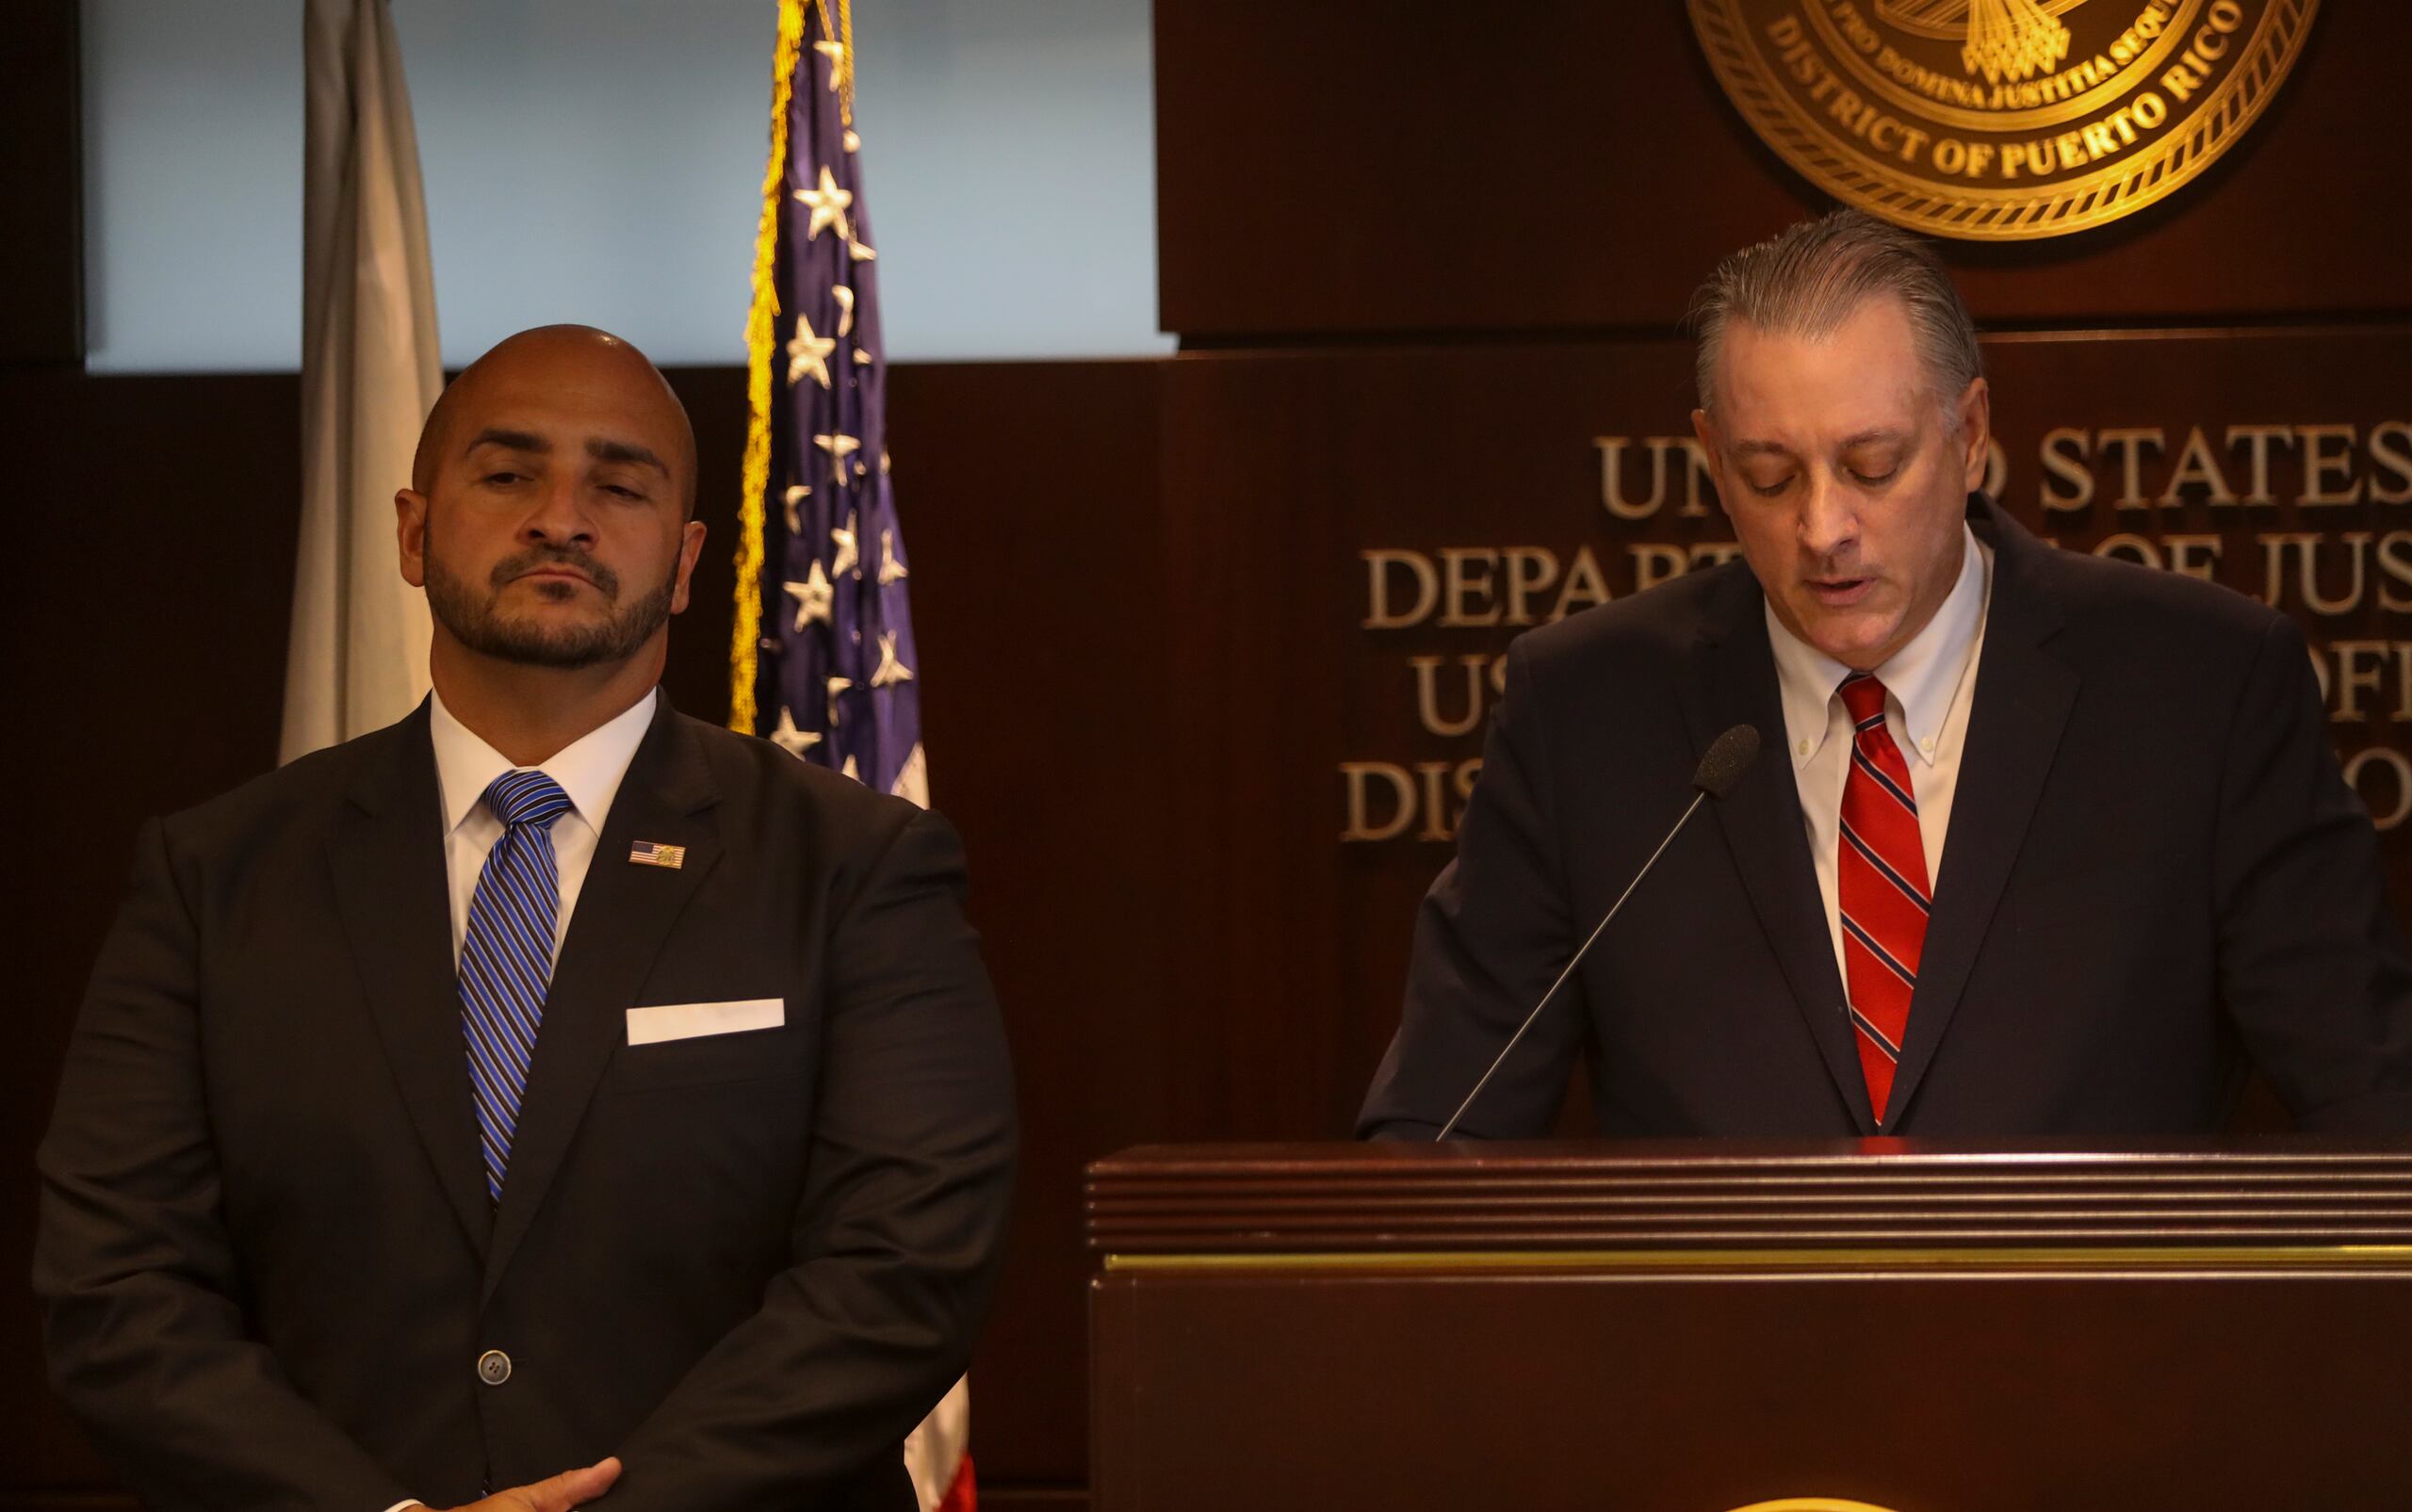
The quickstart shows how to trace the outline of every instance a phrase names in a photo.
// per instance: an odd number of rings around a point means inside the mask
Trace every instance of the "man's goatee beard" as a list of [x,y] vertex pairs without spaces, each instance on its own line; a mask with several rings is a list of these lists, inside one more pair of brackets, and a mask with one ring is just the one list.
[[432,614],[454,639],[474,652],[513,664],[576,670],[627,659],[653,637],[669,616],[676,584],[676,566],[657,589],[617,609],[603,623],[556,628],[502,614],[497,607],[500,593],[511,581],[546,561],[571,566],[589,577],[607,600],[617,603],[618,576],[580,552],[546,549],[517,554],[498,564],[489,577],[490,592],[481,598],[432,555],[426,559],[425,588]]

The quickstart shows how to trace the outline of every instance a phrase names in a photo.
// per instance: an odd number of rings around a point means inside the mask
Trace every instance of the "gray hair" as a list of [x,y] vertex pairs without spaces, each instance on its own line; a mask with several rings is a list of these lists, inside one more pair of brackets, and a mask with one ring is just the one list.
[[1922,365],[1947,415],[1962,391],[1983,371],[1974,324],[1942,261],[1930,242],[1858,210],[1846,208],[1789,227],[1777,236],[1727,256],[1695,294],[1688,317],[1697,338],[1695,377],[1701,406],[1712,410],[1717,366],[1728,320],[1738,319],[1760,331],[1819,340],[1833,333],[1870,298],[1888,296],[1900,300],[1911,324]]

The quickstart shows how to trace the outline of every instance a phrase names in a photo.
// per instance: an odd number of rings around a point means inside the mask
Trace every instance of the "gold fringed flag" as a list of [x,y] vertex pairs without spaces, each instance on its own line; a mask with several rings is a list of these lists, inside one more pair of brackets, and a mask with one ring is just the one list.
[[926,805],[927,783],[918,708],[919,661],[907,600],[909,569],[891,490],[885,439],[885,371],[875,268],[853,120],[852,31],[844,0],[783,0],[774,82],[770,164],[764,178],[748,331],[751,404],[739,552],[731,707],[732,727],[768,736],[792,754]]
[[[750,408],[738,556],[730,725],[767,736],[789,752],[926,806],[929,793],[918,707],[918,659],[907,599],[908,567],[890,486],[885,434],[885,369],[875,269],[853,119],[853,36],[846,0],[782,0],[748,327]],[[969,1384],[959,1380],[905,1443],[905,1459],[922,1508],[973,1512],[977,1492],[968,1450]]]

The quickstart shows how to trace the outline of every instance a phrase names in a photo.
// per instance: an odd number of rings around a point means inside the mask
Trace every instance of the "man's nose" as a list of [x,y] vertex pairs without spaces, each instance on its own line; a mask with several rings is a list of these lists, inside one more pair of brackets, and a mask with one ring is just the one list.
[[1806,480],[1803,500],[1799,519],[1799,537],[1804,552],[1820,559],[1832,556],[1855,540],[1858,528],[1855,500],[1831,478],[1815,473]]
[[575,477],[565,477],[547,481],[523,528],[530,539],[558,545],[593,542],[595,532],[594,517],[588,509],[584,489]]

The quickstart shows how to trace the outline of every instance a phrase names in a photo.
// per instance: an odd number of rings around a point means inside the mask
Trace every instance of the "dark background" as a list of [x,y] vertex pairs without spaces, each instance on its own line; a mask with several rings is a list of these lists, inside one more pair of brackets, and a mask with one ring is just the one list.
[[[1718,93],[1676,0],[1616,6],[1157,0],[1161,313],[1183,349],[1168,361],[900,366],[891,379],[892,455],[910,545],[933,798],[962,828],[973,860],[973,909],[1008,1016],[1023,1093],[1027,1158],[1006,1284],[975,1372],[975,1444],[985,1497],[1002,1505],[1076,1504],[1086,1477],[1082,1163],[1137,1141],[1341,1137],[1393,1017],[1411,901],[1447,854],[1436,844],[1341,845],[1340,761],[1457,755],[1416,729],[1395,646],[1362,631],[1362,548],[1534,543],[1565,549],[1720,534],[1721,521],[1622,528],[1599,512],[1591,434],[1683,431],[1689,360],[1674,328],[1693,284],[1719,255],[1826,203],[1767,152]],[[0,60],[0,416],[21,537],[6,594],[15,887],[11,1054],[0,1060],[0,1507],[111,1506],[106,1474],[46,1394],[24,1276],[34,1205],[30,1164],[68,1025],[143,816],[194,803],[273,764],[300,480],[298,381],[290,375],[91,378],[82,371],[75,29],[73,0],[10,7]],[[2046,427],[2412,419],[2412,201],[2404,190],[2400,66],[2412,53],[2412,11],[2362,0],[2325,7],[2296,73],[2244,143],[2173,199],[2105,230],[2041,244],[1949,249],[1981,324],[2039,338],[1991,346],[2016,510],[2033,523],[2033,438]],[[700,431],[708,550],[667,681],[680,707],[720,718],[744,386],[737,368],[674,371]],[[2237,529],[2192,506],[2139,523],[2101,512],[2065,523],[2078,545],[2113,529]],[[2250,528],[2389,530],[2387,506]],[[2313,636],[2393,633],[2374,606]],[[2400,834],[2388,851],[2400,903],[2405,874]],[[2402,745],[2393,725],[2339,736]]]

